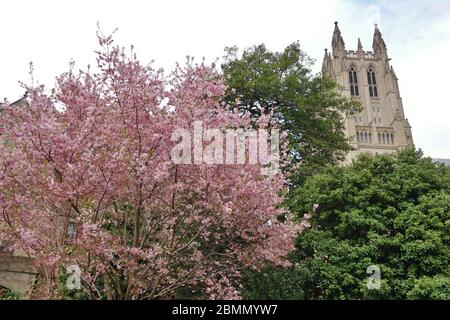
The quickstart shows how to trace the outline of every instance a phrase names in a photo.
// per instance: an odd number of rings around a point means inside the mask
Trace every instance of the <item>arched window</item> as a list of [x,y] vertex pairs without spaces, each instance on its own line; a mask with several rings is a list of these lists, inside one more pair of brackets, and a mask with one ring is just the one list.
[[364,139],[365,143],[368,143],[368,134],[366,131],[364,134]]
[[381,144],[381,135],[382,134],[378,133],[378,143]]
[[69,222],[67,228],[67,241],[72,242],[76,239],[77,229],[77,227],[75,223],[73,222]]
[[378,97],[378,92],[377,87],[375,74],[372,68],[370,68],[367,73],[367,76],[369,88],[369,93],[370,97]]
[[394,144],[394,138],[392,132],[390,135],[391,139],[391,143]]
[[385,144],[386,144],[386,140],[385,133],[382,133],[382,143]]
[[357,78],[357,74],[355,68],[352,67],[349,72],[349,76],[350,92],[351,96],[359,96],[358,82]]
[[369,143],[372,143],[372,136],[370,132],[369,135]]

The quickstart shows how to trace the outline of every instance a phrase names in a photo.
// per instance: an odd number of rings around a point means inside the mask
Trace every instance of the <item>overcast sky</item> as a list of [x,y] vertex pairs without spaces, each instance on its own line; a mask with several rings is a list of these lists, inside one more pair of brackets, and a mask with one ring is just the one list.
[[356,49],[359,36],[365,50],[371,50],[374,22],[378,24],[387,45],[390,57],[398,78],[406,116],[411,124],[416,145],[424,150],[426,155],[438,158],[450,158],[450,104],[447,95],[450,91],[448,81],[450,74],[450,0],[382,0],[378,1],[344,0],[340,1],[258,0],[167,0],[151,1],[123,0],[33,1],[0,1],[0,99],[7,97],[11,102],[22,96],[23,92],[17,81],[28,81],[28,62],[34,62],[34,80],[52,87],[56,75],[66,70],[71,59],[75,60],[79,68],[95,63],[96,35],[96,22],[100,22],[102,30],[107,33],[117,27],[116,42],[125,46],[134,45],[139,58],[145,61],[155,60],[154,66],[170,71],[177,60],[183,63],[186,54],[211,61],[221,57],[225,46],[237,45],[241,48],[264,42],[271,50],[280,50],[294,41],[299,40],[304,50],[317,61],[314,67],[315,72],[320,71],[324,48],[330,48],[334,21],[338,21],[347,49]]

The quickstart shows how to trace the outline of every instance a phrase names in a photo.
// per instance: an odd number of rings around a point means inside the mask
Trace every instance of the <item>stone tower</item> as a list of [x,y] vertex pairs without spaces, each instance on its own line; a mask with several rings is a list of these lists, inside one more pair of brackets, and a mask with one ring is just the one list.
[[361,112],[353,116],[345,115],[344,118],[346,135],[351,138],[351,144],[356,150],[349,153],[346,160],[348,162],[358,154],[363,152],[378,153],[390,153],[400,148],[413,145],[411,127],[405,117],[396,74],[390,65],[386,45],[376,24],[375,27],[372,47],[374,51],[364,51],[360,39],[358,39],[357,50],[347,50],[337,23],[336,21],[332,41],[332,50],[330,54],[326,48],[322,68],[322,74],[335,78],[342,87],[344,95],[348,96],[360,102],[363,108]]

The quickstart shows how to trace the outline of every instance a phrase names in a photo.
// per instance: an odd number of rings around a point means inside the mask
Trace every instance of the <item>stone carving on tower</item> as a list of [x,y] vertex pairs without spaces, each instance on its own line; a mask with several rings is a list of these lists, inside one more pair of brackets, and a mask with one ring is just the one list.
[[336,79],[343,89],[343,94],[360,102],[363,108],[361,112],[355,115],[344,115],[345,133],[351,139],[351,143],[355,150],[350,152],[347,157],[346,162],[350,161],[359,153],[367,152],[372,153],[388,153],[393,152],[401,148],[413,145],[411,127],[405,116],[402,101],[399,90],[398,79],[393,69],[390,65],[385,42],[376,24],[373,38],[372,51],[365,51],[359,38],[357,44],[357,50],[347,50],[337,22],[336,21],[332,39],[332,49],[330,54],[326,48],[322,66],[323,75]]

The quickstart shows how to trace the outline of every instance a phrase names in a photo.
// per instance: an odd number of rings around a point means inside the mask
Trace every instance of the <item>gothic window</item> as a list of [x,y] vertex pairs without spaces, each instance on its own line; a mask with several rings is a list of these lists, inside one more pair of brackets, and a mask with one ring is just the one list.
[[359,96],[359,92],[357,76],[356,70],[352,67],[349,72],[349,76],[350,92],[351,96]]
[[378,143],[381,144],[381,135],[382,134],[378,133]]
[[374,69],[369,69],[367,73],[367,76],[369,88],[369,93],[370,97],[378,97],[378,92],[377,87],[375,74],[373,70]]
[[376,117],[373,118],[374,123],[377,123]]
[[391,143],[394,144],[394,138],[392,132],[390,135],[391,139]]
[[364,134],[364,142],[367,143],[368,143],[368,134],[366,131]]
[[372,143],[372,136],[370,132],[369,135],[369,143]]
[[367,134],[363,132],[357,132],[357,142],[360,143],[364,143],[368,141],[366,141],[367,139],[366,134],[367,136]]
[[76,224],[73,222],[69,222],[67,228],[67,239],[69,242],[73,242],[75,240],[77,231],[76,228]]
[[385,144],[386,144],[386,137],[384,133],[382,135],[382,143]]
[[382,121],[381,122],[381,117],[378,118],[379,121],[377,122],[381,123]]

